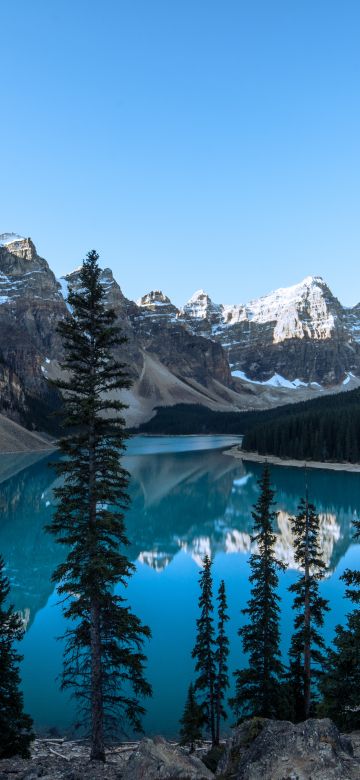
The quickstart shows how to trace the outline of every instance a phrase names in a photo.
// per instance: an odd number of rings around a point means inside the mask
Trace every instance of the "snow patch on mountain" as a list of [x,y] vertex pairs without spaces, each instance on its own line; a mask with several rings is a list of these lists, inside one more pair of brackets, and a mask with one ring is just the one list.
[[301,338],[309,337],[317,340],[330,338],[335,326],[335,316],[329,305],[333,300],[331,294],[322,278],[318,276],[308,276],[301,282],[292,286],[278,289],[262,297],[253,300],[246,304],[215,304],[204,290],[198,290],[183,307],[182,314],[190,320],[196,320],[200,322],[206,320],[212,324],[212,336],[217,337],[226,329],[237,324],[246,322],[272,326],[272,343],[279,343],[292,338]]
[[25,238],[15,233],[2,233],[4,234],[0,234],[0,246],[6,246],[17,241],[21,241],[25,240]]
[[172,305],[171,301],[162,291],[158,290],[153,290],[141,297],[136,302],[139,307],[156,306],[165,306]]
[[270,379],[263,381],[254,380],[250,378],[243,371],[235,370],[231,372],[233,377],[241,379],[251,384],[271,387],[291,389],[297,389],[301,387],[315,387],[322,388],[317,382],[306,383],[297,378],[294,380],[288,380],[276,372]]
[[308,276],[301,283],[285,288],[280,288],[260,298],[254,300],[245,305],[239,304],[223,306],[223,321],[225,325],[232,325],[244,321],[265,324],[274,323],[273,338],[273,343],[279,343],[290,338],[303,338],[307,336],[314,339],[323,339],[330,338],[335,326],[335,317],[329,310],[327,298],[329,293],[327,286],[320,276]]
[[67,301],[67,300],[69,293],[69,281],[66,277],[62,277],[57,279],[57,281],[59,284],[61,288],[60,293],[62,296],[65,302],[67,309],[68,309],[70,313],[72,310],[70,306]]
[[186,316],[196,320],[202,320],[206,319],[210,321],[215,320],[220,320],[222,316],[222,304],[215,304],[207,293],[202,289],[195,292],[183,307],[182,313]]

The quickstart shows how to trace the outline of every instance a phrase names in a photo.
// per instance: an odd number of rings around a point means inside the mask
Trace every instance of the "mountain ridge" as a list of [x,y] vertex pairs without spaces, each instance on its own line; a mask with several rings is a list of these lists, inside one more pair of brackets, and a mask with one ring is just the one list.
[[[127,339],[128,362],[133,385],[122,397],[129,405],[127,417],[128,425],[137,425],[155,414],[155,407],[182,403],[201,404],[217,411],[258,409],[313,397],[321,392],[333,392],[356,387],[360,382],[360,305],[351,308],[342,306],[321,277],[308,277],[289,288],[282,288],[245,304],[226,305],[214,303],[204,290],[198,290],[180,310],[161,290],[150,291],[135,302],[124,295],[110,268],[105,268],[100,272],[107,304],[116,310],[119,323]],[[42,405],[45,413],[59,402],[46,379],[59,376],[62,347],[56,327],[58,320],[68,315],[67,294],[69,287],[78,284],[79,268],[57,280],[46,259],[40,257],[32,240],[13,233],[0,235],[0,412],[29,427],[41,425]],[[35,406],[38,411],[35,423],[32,417]]]

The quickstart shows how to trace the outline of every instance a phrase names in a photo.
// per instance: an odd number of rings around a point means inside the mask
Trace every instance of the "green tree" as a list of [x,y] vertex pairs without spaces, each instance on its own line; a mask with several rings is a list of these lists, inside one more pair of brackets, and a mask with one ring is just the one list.
[[250,581],[252,585],[251,594],[247,608],[241,611],[249,617],[249,622],[239,630],[244,652],[249,654],[249,668],[235,671],[236,683],[235,695],[230,701],[238,718],[258,716],[268,718],[276,718],[281,709],[282,683],[283,667],[279,648],[280,638],[279,621],[280,613],[278,588],[278,571],[287,568],[275,555],[275,544],[276,538],[272,528],[277,515],[273,509],[274,499],[274,492],[271,487],[269,466],[265,464],[262,475],[259,481],[260,495],[252,513],[254,524],[254,532],[252,539],[258,549],[251,554],[250,562],[251,572]]
[[228,667],[227,661],[229,653],[229,641],[226,632],[226,624],[229,619],[227,612],[227,603],[225,585],[223,579],[220,584],[217,598],[218,604],[218,629],[216,641],[215,661],[216,665],[216,672],[214,692],[215,704],[215,743],[219,745],[220,737],[220,726],[221,720],[227,718],[227,714],[224,705],[224,701],[227,690],[229,686]]
[[151,633],[132,612],[123,595],[124,589],[135,568],[124,552],[128,543],[123,516],[129,502],[127,490],[129,476],[122,466],[120,457],[124,450],[126,437],[123,412],[126,407],[118,398],[118,392],[130,385],[125,363],[115,358],[125,341],[115,323],[116,313],[105,306],[105,290],[101,283],[97,252],[91,251],[84,260],[79,276],[79,283],[71,289],[68,299],[72,314],[57,327],[62,337],[65,357],[62,363],[63,377],[54,384],[63,392],[63,423],[66,434],[60,441],[60,450],[65,457],[55,466],[63,484],[55,490],[59,505],[48,530],[55,535],[57,541],[69,547],[66,560],[54,572],[53,578],[64,601],[64,613],[70,624],[66,632],[62,687],[72,689],[84,718],[89,723],[91,740],[91,759],[105,761],[105,737],[122,729],[126,721],[136,730],[141,730],[141,716],[144,711],[141,699],[152,692],[144,676],[143,642]]
[[295,629],[290,646],[290,686],[293,690],[295,720],[307,719],[314,710],[314,683],[318,678],[323,662],[324,640],[320,632],[324,619],[324,612],[328,610],[328,601],[319,595],[319,582],[325,575],[326,567],[321,555],[319,533],[319,517],[313,504],[309,502],[307,491],[306,498],[301,499],[296,517],[292,518],[292,529],[294,538],[295,560],[302,572],[300,578],[290,586],[289,591],[295,594],[293,606],[296,613],[294,624]]
[[215,681],[216,677],[215,644],[213,618],[213,589],[211,568],[212,564],[210,557],[206,555],[203,560],[203,566],[200,576],[200,595],[199,600],[200,616],[197,620],[197,635],[195,645],[191,655],[196,661],[195,669],[198,674],[193,690],[203,693],[203,706],[204,720],[210,730],[212,743],[216,743],[215,720]]
[[[360,702],[359,698],[360,682],[360,610],[357,606],[360,602],[360,571],[347,569],[342,576],[347,586],[346,595],[357,607],[348,614],[345,628],[339,624],[335,630],[334,647],[328,649],[324,671],[321,677],[319,686],[322,696],[321,710],[323,714],[333,719],[341,729],[348,731],[360,729]],[[354,540],[360,540],[360,519],[356,518],[354,522]]]
[[203,711],[202,707],[198,703],[196,699],[193,685],[190,684],[186,701],[183,715],[180,721],[181,725],[180,734],[180,745],[190,745],[190,752],[194,751],[197,742],[201,742],[202,738]]
[[24,630],[21,618],[14,610],[12,606],[4,607],[10,591],[9,581],[5,574],[4,560],[0,557],[0,759],[11,757],[17,754],[27,759],[30,755],[30,746],[34,736],[32,729],[32,720],[29,715],[25,714],[23,708],[23,697],[20,687],[20,678],[19,667],[22,657],[14,647],[15,643],[22,639]]

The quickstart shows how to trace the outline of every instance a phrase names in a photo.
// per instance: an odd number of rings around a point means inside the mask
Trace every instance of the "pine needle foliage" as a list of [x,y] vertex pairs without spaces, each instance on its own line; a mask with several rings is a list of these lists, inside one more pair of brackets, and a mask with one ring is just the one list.
[[[360,571],[347,569],[341,579],[347,584],[346,596],[355,604],[355,609],[348,614],[345,626],[338,625],[335,630],[335,636],[332,648],[328,648],[324,673],[321,677],[319,686],[322,696],[321,713],[333,719],[340,729],[344,731],[360,730],[360,610],[358,606],[360,602]],[[353,522],[354,526],[354,539],[359,542],[360,536],[360,519],[355,518]]]
[[20,689],[20,678],[19,667],[22,657],[17,651],[16,643],[23,638],[24,630],[21,618],[14,610],[12,606],[5,606],[10,590],[10,584],[5,572],[4,560],[0,557],[0,759],[8,758],[17,755],[26,758],[30,757],[30,746],[35,736],[32,729],[32,720],[29,715],[25,714],[23,708],[23,695]]
[[[360,604],[360,571],[347,569],[343,574],[341,578],[347,585],[347,589],[344,595],[351,600],[353,604],[357,605]],[[360,539],[360,517],[353,517],[353,540],[359,543]]]
[[200,616],[197,620],[197,635],[195,645],[191,655],[196,661],[195,670],[198,674],[195,682],[194,689],[202,694],[203,698],[202,703],[205,723],[210,730],[212,743],[216,743],[215,720],[215,687],[216,677],[215,642],[213,612],[213,601],[212,564],[210,557],[206,555],[203,560],[203,567],[200,574],[200,595],[199,600]]
[[190,684],[186,701],[183,715],[180,721],[181,725],[180,734],[180,745],[190,745],[190,752],[194,752],[197,743],[202,742],[203,708],[197,703],[193,684]]
[[105,739],[123,731],[127,724],[135,730],[141,730],[141,717],[144,712],[142,700],[152,692],[144,676],[145,657],[142,644],[150,635],[150,631],[132,612],[124,596],[124,589],[135,568],[126,555],[127,539],[123,515],[129,504],[128,487],[129,475],[122,466],[120,457],[125,449],[126,436],[123,412],[126,407],[118,398],[118,391],[130,386],[126,364],[116,357],[124,351],[125,340],[116,324],[116,313],[105,306],[105,289],[101,283],[97,252],[93,251],[87,255],[80,271],[78,284],[69,291],[68,301],[72,314],[58,325],[64,348],[63,375],[54,385],[63,393],[63,426],[66,433],[60,441],[60,448],[63,458],[54,465],[63,484],[55,490],[58,506],[48,530],[69,550],[65,561],[58,566],[53,576],[64,603],[64,614],[70,625],[66,632],[62,687],[71,689],[77,701],[82,721],[87,724],[91,740],[91,759],[105,760]]
[[315,507],[306,496],[301,499],[296,517],[292,518],[292,530],[294,538],[295,561],[303,572],[298,580],[289,587],[289,591],[294,594],[293,608],[296,613],[294,628],[289,654],[290,662],[290,689],[293,701],[294,719],[300,721],[309,718],[311,714],[315,714],[316,685],[324,660],[323,651],[325,647],[324,639],[320,631],[324,622],[324,612],[329,610],[328,601],[319,595],[319,583],[325,576],[326,566],[321,555],[320,542],[320,520]]
[[229,688],[228,664],[229,646],[229,641],[226,632],[226,624],[229,619],[227,611],[227,600],[224,580],[220,584],[217,598],[218,606],[218,628],[216,642],[215,660],[216,666],[215,693],[215,743],[219,745],[220,737],[220,730],[221,720],[227,719],[227,713],[224,704],[227,689]]
[[249,654],[249,667],[235,671],[236,683],[235,695],[230,701],[238,720],[248,717],[276,718],[281,710],[283,665],[281,661],[279,621],[280,617],[279,596],[277,592],[278,582],[278,572],[287,568],[275,555],[275,537],[273,526],[277,516],[274,510],[274,492],[271,486],[269,466],[265,464],[259,483],[260,495],[252,513],[254,528],[252,539],[257,548],[250,558],[251,575],[250,580],[252,587],[248,606],[241,612],[249,618],[249,622],[238,631],[241,638],[244,653]]

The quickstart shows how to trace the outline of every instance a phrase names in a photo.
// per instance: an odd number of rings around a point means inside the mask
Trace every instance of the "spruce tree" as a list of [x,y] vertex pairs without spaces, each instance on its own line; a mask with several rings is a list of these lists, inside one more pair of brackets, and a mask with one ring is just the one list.
[[314,682],[318,677],[324,660],[322,652],[324,648],[324,640],[319,630],[323,626],[324,612],[329,609],[327,601],[319,595],[319,581],[324,577],[326,566],[321,556],[319,536],[319,518],[314,505],[310,503],[306,493],[306,499],[301,499],[297,516],[292,519],[292,529],[294,538],[295,560],[303,572],[301,577],[289,587],[289,591],[295,594],[293,608],[297,612],[294,624],[295,630],[292,638],[289,655],[290,659],[290,690],[292,689],[294,716],[297,721],[307,719],[314,710]]
[[[351,600],[353,604],[357,605],[360,604],[360,570],[354,570],[346,569],[341,578],[347,585],[345,596]],[[360,518],[356,517],[353,520],[353,537],[355,541],[359,542],[360,538]]]
[[136,730],[141,730],[141,716],[144,711],[141,699],[152,692],[144,676],[143,642],[151,633],[132,612],[123,595],[128,579],[134,572],[134,566],[127,558],[125,549],[128,544],[123,516],[129,502],[127,491],[129,476],[119,460],[125,448],[126,435],[123,412],[126,407],[118,398],[118,391],[130,386],[126,365],[115,357],[126,342],[115,322],[116,314],[104,305],[105,290],[101,283],[97,252],[91,251],[83,262],[77,286],[70,290],[68,298],[71,315],[58,326],[64,347],[63,376],[54,384],[63,392],[63,423],[66,434],[59,442],[63,457],[55,466],[63,484],[55,490],[59,505],[48,530],[55,535],[57,541],[69,548],[66,560],[55,570],[53,578],[64,601],[64,613],[70,625],[66,632],[62,687],[72,689],[84,719],[88,723],[91,741],[91,759],[105,761],[105,737],[123,730],[126,722]]
[[[360,729],[360,708],[359,701],[360,679],[360,610],[357,606],[360,602],[360,570],[348,570],[344,572],[341,579],[347,584],[346,596],[356,605],[355,609],[348,614],[345,628],[339,624],[335,630],[334,647],[328,649],[324,671],[321,676],[319,686],[322,696],[321,710],[323,714],[333,719],[342,730],[349,731]],[[360,538],[360,519],[356,518],[354,522],[354,537],[357,542]]]
[[198,674],[193,690],[201,692],[203,699],[202,703],[205,722],[210,729],[212,744],[216,742],[215,719],[215,682],[216,674],[214,629],[213,620],[213,595],[212,574],[211,570],[212,564],[210,557],[206,555],[203,561],[203,568],[200,574],[200,595],[199,600],[200,616],[197,620],[197,635],[195,645],[191,655],[196,661],[195,669]]
[[193,752],[197,743],[202,741],[202,735],[203,713],[201,705],[198,704],[195,694],[193,685],[190,684],[186,701],[183,715],[180,721],[181,725],[180,734],[180,745],[190,745],[190,752]]
[[23,708],[23,695],[20,689],[20,678],[19,667],[22,657],[15,648],[15,643],[22,639],[24,632],[22,621],[19,615],[14,610],[12,606],[5,606],[10,590],[9,581],[5,574],[4,560],[0,556],[0,759],[11,757],[15,755],[19,755],[25,758],[30,757],[30,746],[34,736],[32,729],[32,720],[29,715],[25,714]]
[[267,718],[276,718],[281,710],[283,665],[281,661],[279,620],[280,616],[279,597],[277,592],[278,582],[278,572],[287,568],[275,555],[275,544],[276,538],[272,528],[277,515],[273,508],[274,500],[274,492],[271,487],[269,466],[266,462],[259,483],[260,495],[252,513],[254,528],[252,540],[257,546],[250,558],[251,577],[251,595],[247,607],[241,611],[249,617],[249,622],[238,631],[241,638],[244,652],[249,654],[249,668],[235,671],[236,683],[235,695],[230,701],[238,718],[257,716]]
[[218,631],[216,641],[215,661],[216,665],[215,692],[215,743],[219,745],[220,737],[220,727],[221,719],[227,719],[227,714],[224,705],[224,701],[227,690],[229,686],[228,667],[227,661],[229,653],[229,641],[226,632],[226,623],[229,619],[227,612],[227,603],[225,585],[223,579],[220,584],[217,598],[218,604]]

